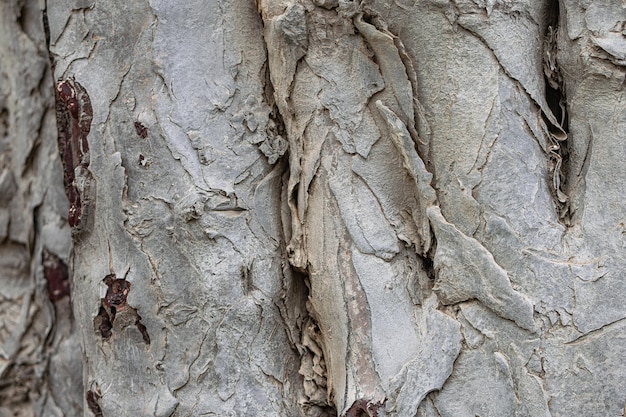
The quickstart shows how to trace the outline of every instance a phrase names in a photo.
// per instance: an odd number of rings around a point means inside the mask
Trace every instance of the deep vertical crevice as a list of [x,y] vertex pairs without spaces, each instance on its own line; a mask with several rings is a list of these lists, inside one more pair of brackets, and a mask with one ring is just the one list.
[[[338,415],[336,408],[329,397],[327,379],[328,372],[325,359],[325,347],[318,323],[312,311],[309,300],[311,291],[309,278],[307,274],[299,272],[285,261],[283,268],[283,274],[285,281],[283,285],[284,292],[276,304],[279,310],[293,349],[299,357],[300,364],[298,371],[297,380],[300,385],[296,390],[298,393],[297,406],[300,410],[300,415],[311,417],[334,417]],[[283,251],[286,259],[286,250]]]
[[[334,417],[338,415],[336,408],[329,397],[327,381],[328,372],[325,359],[323,340],[318,323],[313,313],[310,302],[311,294],[310,278],[306,271],[295,268],[289,261],[289,249],[283,246],[283,275],[285,280],[283,284],[284,292],[280,300],[277,304],[291,343],[300,360],[298,372],[301,385],[299,389],[298,407],[304,416],[317,417]],[[263,100],[270,107],[269,120],[266,130],[267,140],[259,145],[259,149],[268,157],[268,162],[282,165],[282,185],[281,196],[284,211],[281,217],[284,241],[289,242],[291,235],[291,220],[286,213],[290,212],[288,205],[289,194],[288,187],[289,165],[287,136],[285,123],[274,98],[274,90],[270,77],[269,66],[266,61],[265,72],[265,87],[263,93]],[[268,141],[278,147],[273,154],[265,145]]]
[[300,407],[306,416],[325,417],[333,417],[337,415],[337,411],[329,397],[327,380],[328,372],[325,359],[325,349],[322,335],[317,321],[312,313],[309,300],[311,290],[309,276],[302,274],[294,273],[294,278],[302,280],[304,284],[305,296],[305,306],[306,315],[300,323],[300,330],[301,340],[297,346],[301,361],[299,373],[303,376],[304,400],[300,402]]
[[560,221],[565,225],[570,225],[570,204],[569,197],[566,193],[568,186],[567,181],[569,177],[569,163],[568,134],[569,124],[564,82],[558,62],[558,48],[557,44],[559,13],[559,5],[558,0],[554,0],[547,6],[546,15],[546,32],[544,36],[543,64],[544,70],[545,94],[546,101],[558,124],[556,126],[544,117],[544,121],[549,128],[549,135],[550,143],[549,147],[551,187]]
[[265,68],[265,75],[263,97],[264,102],[269,106],[270,110],[269,119],[265,129],[266,139],[258,144],[259,149],[267,158],[270,164],[276,164],[285,155],[288,150],[288,144],[285,124],[282,118],[274,98],[274,91],[269,72],[269,66],[266,61]]
[[53,81],[52,85],[55,86],[54,74],[55,66],[56,64],[54,60],[50,51],[51,40],[49,20],[47,10],[47,2],[45,0],[41,11],[42,15],[42,21],[45,39],[46,45],[46,51],[45,51],[48,56],[50,71]]

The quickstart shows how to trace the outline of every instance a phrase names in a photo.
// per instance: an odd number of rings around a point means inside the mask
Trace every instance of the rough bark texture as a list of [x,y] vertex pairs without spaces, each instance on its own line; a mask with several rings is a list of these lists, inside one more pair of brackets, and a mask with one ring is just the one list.
[[290,261],[310,276],[310,311],[319,324],[328,374],[328,390],[338,413],[375,415],[383,402],[387,415],[469,416],[480,415],[621,415],[625,399],[623,348],[606,349],[624,338],[624,250],[623,169],[618,169],[624,149],[624,8],[599,2],[587,7],[574,2],[393,2],[301,1],[261,0],[271,79],[290,145],[288,195],[292,217]]
[[[70,1],[48,4],[51,46],[56,64],[55,79],[79,83],[89,97],[93,114],[88,138],[90,195],[81,194],[81,204],[89,207],[89,214],[74,229],[74,305],[86,356],[84,384],[92,412],[106,415],[298,415],[298,392],[303,390],[299,375],[298,326],[305,314],[303,285],[292,291],[293,279],[283,257],[280,206],[282,165],[270,165],[257,144],[268,144],[267,153],[277,152],[267,134],[270,110],[264,99],[265,59],[260,20],[253,4],[246,1],[207,3],[199,0],[182,6],[168,2],[134,3],[125,5]],[[71,141],[79,124],[71,124],[67,136]],[[62,112],[72,114],[68,105]]]
[[[0,315],[0,415],[84,416],[426,416],[623,416],[626,397],[625,243],[626,69],[625,8],[612,1],[445,1],[249,0],[124,2],[52,1],[44,11],[54,80],[51,85],[40,11],[34,1],[0,4],[0,140],[2,163],[0,177]],[[71,276],[73,324],[66,276]]]
[[70,278],[69,273],[71,241],[67,220],[68,204],[62,188],[62,172],[57,150],[53,87],[48,58],[41,9],[36,1],[8,1],[0,3],[0,416],[44,416],[81,415],[83,408],[82,377],[82,357],[79,338],[73,325],[70,298]]

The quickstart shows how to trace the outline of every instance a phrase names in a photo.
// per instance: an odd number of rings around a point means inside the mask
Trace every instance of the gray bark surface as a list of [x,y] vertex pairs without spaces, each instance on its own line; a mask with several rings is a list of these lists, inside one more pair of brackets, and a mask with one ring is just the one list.
[[37,2],[0,2],[0,416],[47,416],[80,415],[83,409],[82,374],[82,357],[79,339],[72,318],[69,269],[71,250],[71,237],[67,219],[68,204],[62,187],[62,170],[57,148],[53,88],[41,11]]
[[445,1],[247,0],[125,3],[65,0],[48,3],[44,11],[54,82],[52,86],[40,9],[32,2],[0,4],[0,253],[0,415],[49,416],[421,416],[623,416],[626,397],[625,242],[626,68],[625,8],[612,1]]
[[[57,62],[55,79],[75,78],[88,93],[93,111],[89,140],[89,170],[93,179],[88,203],[90,214],[74,242],[74,306],[86,357],[84,384],[97,403],[91,408],[105,415],[297,415],[297,393],[303,389],[298,377],[299,356],[295,347],[298,322],[306,313],[297,310],[304,300],[285,303],[292,279],[282,260],[280,209],[281,167],[269,164],[257,145],[271,142],[267,135],[269,108],[264,102],[264,49],[260,32],[260,21],[253,5],[243,0],[222,4],[193,1],[185,6],[159,1],[122,8],[115,4],[60,2],[49,4],[51,49]],[[109,338],[103,333],[98,309],[106,303],[107,287],[102,281],[110,273],[131,283],[125,305],[117,309]],[[136,324],[138,316],[146,329],[149,341]],[[285,326],[284,318],[289,314],[291,326]]]
[[624,179],[619,166],[624,148],[624,10],[607,4],[582,7],[576,2],[413,2],[291,2],[261,1],[271,78],[290,144],[291,264],[308,272],[311,284],[311,311],[320,327],[328,371],[328,390],[339,414],[367,411],[372,416],[383,403],[387,415],[409,416],[598,415],[622,415],[625,397],[623,351],[605,348],[624,337],[623,274]]

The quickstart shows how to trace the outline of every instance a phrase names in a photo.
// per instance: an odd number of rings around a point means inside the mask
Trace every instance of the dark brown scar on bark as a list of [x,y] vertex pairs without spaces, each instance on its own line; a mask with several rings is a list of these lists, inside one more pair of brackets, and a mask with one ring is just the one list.
[[141,322],[141,317],[138,313],[137,315],[137,319],[135,323],[136,326],[140,332],[144,341],[145,345],[150,345],[150,338],[146,327]]
[[98,314],[94,319],[94,326],[100,333],[103,338],[107,340],[111,337],[113,325],[118,311],[123,308],[136,316],[135,324],[147,346],[150,344],[150,338],[146,326],[141,323],[141,318],[136,309],[127,304],[127,298],[132,286],[130,282],[126,280],[126,275],[123,279],[118,279],[115,274],[109,274],[102,280],[107,286],[107,292],[105,296],[101,301]]
[[88,181],[89,150],[87,138],[90,131],[93,114],[91,102],[86,90],[73,78],[58,82],[56,89],[56,110],[58,134],[58,146],[63,166],[65,191],[70,203],[68,218],[69,225],[73,228],[79,226],[85,211],[84,198],[81,193],[75,173],[79,171],[80,181]]
[[360,399],[355,401],[345,415],[347,417],[378,417],[378,410],[382,407],[382,403],[372,403],[365,399]]
[[135,129],[138,136],[144,139],[147,138],[148,134],[147,128],[141,123],[137,121],[135,121],[134,124]]
[[44,248],[42,256],[43,258],[43,264],[44,276],[47,282],[48,296],[51,301],[55,302],[70,294],[70,285],[68,268],[64,261],[54,254]]
[[99,394],[92,390],[88,390],[86,394],[86,399],[89,410],[97,417],[103,417],[103,413],[100,406],[99,407],[98,401],[101,397]]

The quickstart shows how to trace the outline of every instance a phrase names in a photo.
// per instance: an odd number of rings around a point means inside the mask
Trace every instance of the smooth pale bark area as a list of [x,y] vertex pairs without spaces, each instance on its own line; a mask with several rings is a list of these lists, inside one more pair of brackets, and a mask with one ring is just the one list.
[[[626,104],[624,85],[626,58],[626,9],[615,1],[424,1],[267,0],[108,2],[67,0],[48,2],[45,12],[57,99],[59,142],[66,169],[58,160],[51,81],[40,7],[33,1],[0,4],[0,415],[49,416],[416,416],[425,417],[623,415],[626,398],[625,216]],[[72,280],[71,311],[66,279],[68,272]]]

